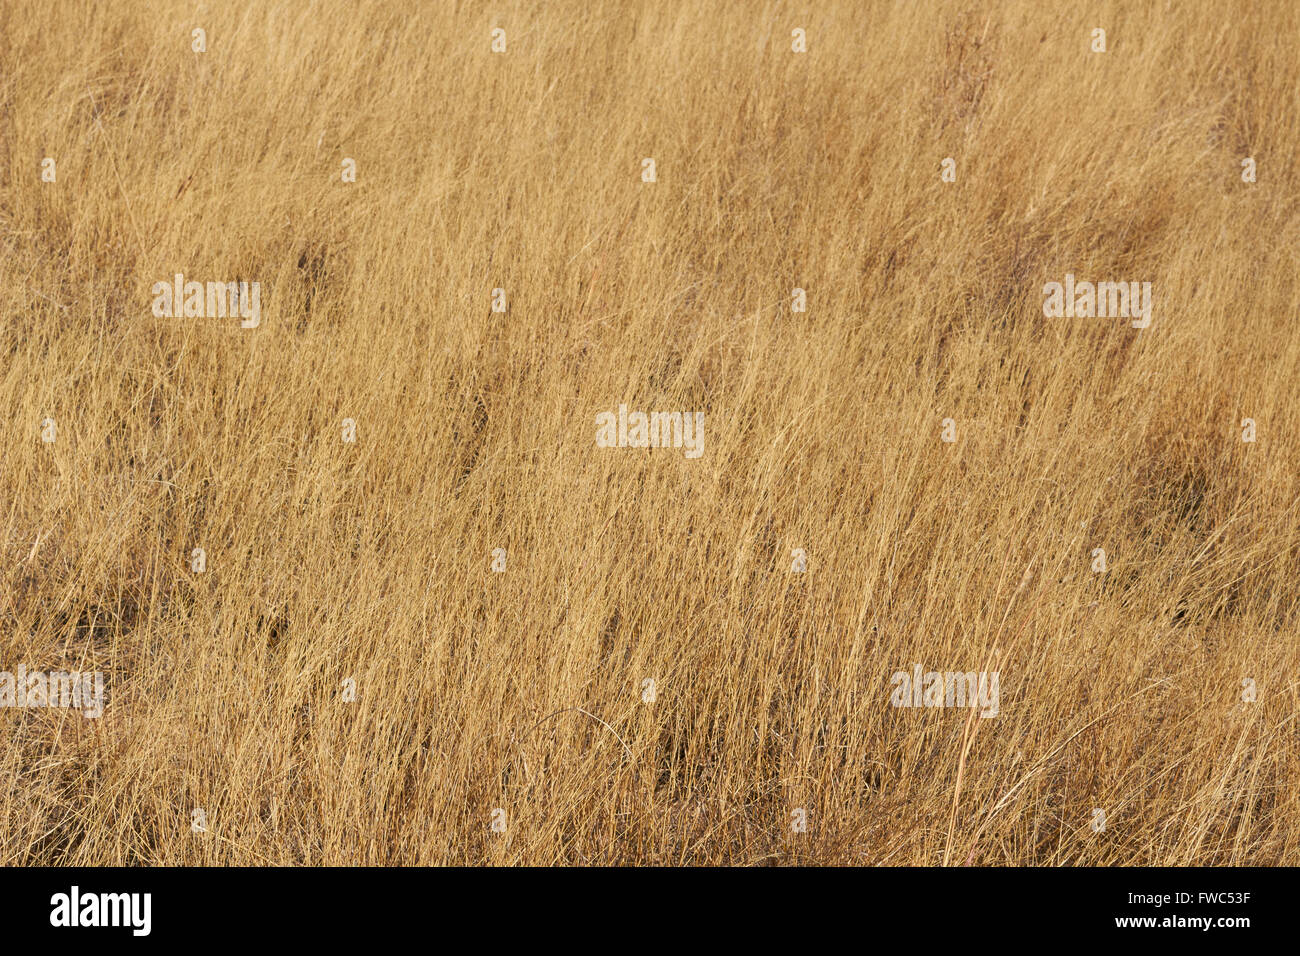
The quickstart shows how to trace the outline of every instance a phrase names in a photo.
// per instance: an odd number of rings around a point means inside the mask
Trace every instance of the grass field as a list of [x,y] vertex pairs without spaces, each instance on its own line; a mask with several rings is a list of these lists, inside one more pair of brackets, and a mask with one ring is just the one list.
[[[885,2],[211,3],[6,0],[0,7],[0,671],[102,673],[102,717],[50,705],[0,708],[0,864],[1300,864],[1300,6],[1292,2]],[[620,408],[702,414],[698,458],[683,448],[600,447],[597,417]],[[1151,283],[1151,319],[1045,315],[1046,284],[1076,281]],[[896,679],[921,671],[998,673],[997,716],[969,707],[895,707]],[[158,285],[258,282],[259,319],[155,314]]]

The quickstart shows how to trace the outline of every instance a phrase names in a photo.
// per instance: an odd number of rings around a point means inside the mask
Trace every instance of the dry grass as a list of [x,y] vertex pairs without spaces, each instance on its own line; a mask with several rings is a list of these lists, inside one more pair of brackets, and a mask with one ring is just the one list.
[[[0,710],[0,863],[431,863],[1300,864],[1300,453],[1299,7],[1294,3],[604,3],[153,3],[8,1],[0,15],[0,668],[103,670],[109,699],[98,722],[61,709]],[[889,706],[894,671],[980,669],[997,649],[1000,716]],[[263,323],[153,317],[151,284],[174,275],[263,283]],[[1043,317],[1042,286],[1065,276],[1153,282],[1154,323]],[[618,406],[705,412],[704,452],[596,448],[594,415]],[[1089,52],[1094,26],[1107,28],[1108,53]],[[807,29],[809,52],[790,52],[791,28]],[[507,29],[508,53],[489,51],[494,26]],[[807,809],[808,833],[791,832],[791,809]],[[191,833],[193,808],[207,811],[210,833]],[[507,573],[490,572],[493,548],[508,549]],[[358,182],[341,183],[342,158],[357,159]],[[641,158],[656,159],[658,182],[641,183]],[[189,51],[193,27],[207,30],[208,52]],[[790,311],[793,287],[808,290],[808,312]],[[189,571],[192,548],[207,550],[207,573]],[[57,159],[57,182],[40,181],[42,157]],[[495,287],[508,291],[508,313],[489,311]],[[790,573],[794,548],[807,549],[808,572]],[[494,807],[507,809],[507,833],[489,830]]]

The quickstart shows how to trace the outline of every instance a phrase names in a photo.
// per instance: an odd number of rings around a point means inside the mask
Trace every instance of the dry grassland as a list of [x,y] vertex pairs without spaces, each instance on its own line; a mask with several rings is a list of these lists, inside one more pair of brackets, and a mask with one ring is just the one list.
[[[1300,864],[1300,283],[1300,4],[1279,2],[882,2],[214,3],[6,0],[0,7],[0,670],[103,672],[103,716],[50,706],[0,709],[0,862],[8,864]],[[628,409],[703,412],[702,451],[596,447],[597,415]],[[1044,316],[1044,285],[1065,278],[1152,283],[1152,320]],[[895,672],[998,671],[999,711],[892,706]],[[261,321],[153,315],[155,282],[259,281]]]

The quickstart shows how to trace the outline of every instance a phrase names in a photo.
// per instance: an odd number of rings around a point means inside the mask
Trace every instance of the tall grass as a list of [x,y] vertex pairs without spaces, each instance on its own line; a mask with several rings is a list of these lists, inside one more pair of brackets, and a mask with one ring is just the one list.
[[[8,864],[774,864],[1300,864],[1300,403],[1299,6],[1278,2],[983,3],[319,2],[202,4],[9,0],[0,7],[0,669],[102,670],[109,690],[100,720],[61,709],[0,709],[0,862]],[[1002,679],[999,716],[889,705],[894,671],[979,669],[992,660]],[[595,415],[618,407],[704,411],[704,454],[595,447]],[[1071,272],[1081,279],[1153,282],[1153,323],[1043,317],[1042,286]],[[153,317],[151,287],[179,272],[196,281],[261,281],[263,322]],[[1090,52],[1092,28],[1106,29],[1108,52]],[[808,52],[790,52],[793,28],[807,30]],[[506,29],[507,53],[491,53],[492,28]]]

